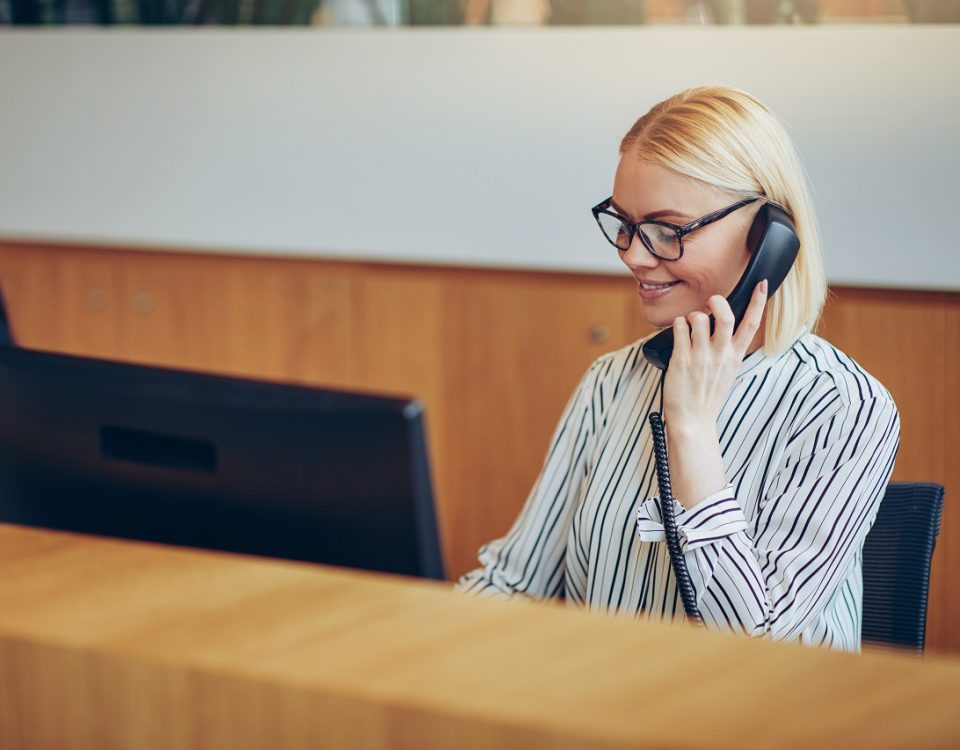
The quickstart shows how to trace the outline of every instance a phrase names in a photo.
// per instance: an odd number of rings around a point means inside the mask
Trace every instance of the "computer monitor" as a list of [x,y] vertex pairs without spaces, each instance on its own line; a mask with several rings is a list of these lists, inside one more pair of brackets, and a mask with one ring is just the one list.
[[0,347],[0,521],[156,542],[338,565],[438,579],[444,575],[427,457],[423,410],[416,400],[289,385],[40,352],[14,347]]
[[15,343],[8,322],[5,303],[3,297],[2,290],[0,290],[0,346],[10,346]]

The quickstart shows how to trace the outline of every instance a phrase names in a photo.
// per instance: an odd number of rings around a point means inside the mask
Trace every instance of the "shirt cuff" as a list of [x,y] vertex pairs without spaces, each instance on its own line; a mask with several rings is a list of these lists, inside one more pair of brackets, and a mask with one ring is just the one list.
[[[736,500],[732,484],[706,497],[692,508],[687,509],[674,499],[673,507],[682,551],[687,552],[715,542],[746,529],[748,524],[742,510]],[[637,529],[640,540],[646,542],[662,542],[665,538],[658,497],[654,496],[647,499],[637,510]]]

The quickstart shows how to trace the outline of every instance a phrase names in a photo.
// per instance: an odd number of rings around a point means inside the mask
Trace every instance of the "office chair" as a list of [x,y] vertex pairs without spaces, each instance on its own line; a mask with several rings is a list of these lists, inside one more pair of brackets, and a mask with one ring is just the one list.
[[890,483],[880,505],[876,521],[866,538],[863,553],[863,605],[862,644],[908,648],[921,655],[924,647],[930,564],[940,526],[944,487],[933,483]]

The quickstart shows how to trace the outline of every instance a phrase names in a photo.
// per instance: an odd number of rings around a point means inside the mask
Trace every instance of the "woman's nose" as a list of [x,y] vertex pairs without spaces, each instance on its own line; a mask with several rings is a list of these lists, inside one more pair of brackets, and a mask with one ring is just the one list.
[[630,245],[626,251],[621,252],[620,256],[625,265],[633,271],[638,268],[652,268],[657,266],[661,261],[646,249],[638,235],[635,234]]

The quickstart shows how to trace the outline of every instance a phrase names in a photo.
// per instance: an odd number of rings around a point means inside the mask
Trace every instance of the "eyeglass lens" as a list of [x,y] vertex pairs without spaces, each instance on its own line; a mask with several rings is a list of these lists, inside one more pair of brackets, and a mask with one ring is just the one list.
[[[648,249],[661,258],[674,259],[680,257],[680,242],[676,231],[669,227],[651,223],[645,223],[640,225],[641,238]],[[605,213],[600,213],[598,217],[601,228],[611,243],[621,250],[626,251],[629,247],[632,237],[632,232],[630,226],[620,219]]]

